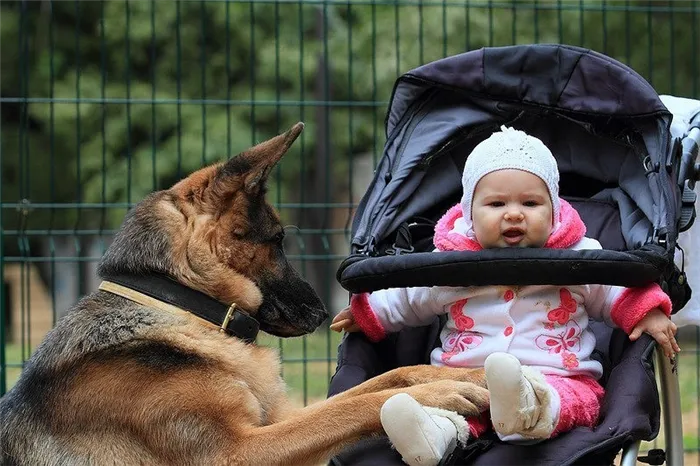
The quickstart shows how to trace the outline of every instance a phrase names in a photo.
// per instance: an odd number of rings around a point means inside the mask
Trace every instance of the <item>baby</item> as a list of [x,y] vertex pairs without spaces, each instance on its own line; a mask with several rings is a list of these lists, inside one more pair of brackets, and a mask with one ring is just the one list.
[[[601,320],[624,330],[635,341],[644,331],[654,337],[668,357],[681,350],[675,339],[676,326],[670,321],[671,301],[656,283],[636,289],[594,284],[582,285],[427,287],[382,290],[369,294],[353,295],[350,306],[333,318],[332,330],[362,331],[373,341],[381,340],[389,332],[397,332],[404,326],[428,325],[438,314],[447,314],[447,321],[441,332],[441,346],[432,351],[431,364],[459,367],[484,367],[490,396],[490,423],[502,441],[531,442],[546,439],[579,426],[595,426],[604,392],[597,380],[602,376],[602,364],[591,358],[596,339],[589,326],[589,319]],[[460,204],[451,208],[436,224],[434,243],[438,251],[469,250],[509,247],[539,247],[576,250],[602,248],[596,240],[585,237],[585,227],[577,212],[558,196],[559,171],[554,156],[540,140],[517,130],[504,127],[476,146],[466,161],[462,178],[463,194]],[[461,444],[490,428],[488,416],[466,419],[453,413],[422,406],[407,394],[398,394],[387,401],[382,409],[382,423],[389,438],[406,463],[413,466],[437,465],[455,437]]]

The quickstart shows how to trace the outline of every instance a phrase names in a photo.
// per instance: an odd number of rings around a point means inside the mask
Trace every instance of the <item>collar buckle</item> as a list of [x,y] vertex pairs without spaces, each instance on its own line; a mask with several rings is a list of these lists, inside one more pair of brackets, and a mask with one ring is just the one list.
[[220,334],[221,333],[226,333],[228,325],[233,315],[237,308],[237,307],[236,303],[232,303],[229,307],[222,323],[219,329]]

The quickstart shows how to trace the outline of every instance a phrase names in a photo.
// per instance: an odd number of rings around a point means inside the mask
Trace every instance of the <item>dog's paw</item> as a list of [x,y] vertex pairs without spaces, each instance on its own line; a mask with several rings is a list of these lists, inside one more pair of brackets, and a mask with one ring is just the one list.
[[426,406],[430,406],[456,412],[464,416],[477,416],[489,407],[489,397],[488,390],[473,383],[447,380],[443,380],[414,386],[406,390],[411,395],[420,403]]

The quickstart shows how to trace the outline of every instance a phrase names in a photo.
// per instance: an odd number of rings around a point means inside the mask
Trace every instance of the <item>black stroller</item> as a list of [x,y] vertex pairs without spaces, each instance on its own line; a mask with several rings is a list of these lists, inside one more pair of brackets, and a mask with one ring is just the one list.
[[[374,177],[359,206],[352,228],[352,253],[338,268],[338,281],[352,293],[393,287],[424,286],[571,284],[597,283],[634,286],[656,281],[671,298],[675,313],[689,300],[690,291],[682,271],[673,263],[678,234],[691,226],[695,216],[693,187],[699,171],[695,164],[700,138],[700,114],[678,137],[671,133],[672,115],[651,86],[630,68],[604,55],[580,48],[558,45],[533,45],[482,49],[439,60],[406,73],[396,81],[386,121],[387,141]],[[434,223],[460,197],[462,166],[474,146],[504,124],[523,130],[541,139],[557,158],[561,174],[560,194],[576,208],[587,227],[587,236],[599,239],[605,250],[493,249],[476,252],[431,253]],[[683,462],[682,428],[677,380],[670,360],[660,356],[654,366],[654,341],[646,335],[632,344],[623,332],[593,322],[598,341],[595,355],[606,369],[601,383],[607,388],[599,425],[595,429],[579,428],[541,444],[526,446],[501,443],[494,435],[480,438],[443,459],[444,464],[504,465],[509,464],[563,465],[568,464],[611,464],[622,449],[624,465],[636,464],[640,441],[655,439],[660,427],[660,403],[654,369],[660,371],[667,451],[653,450],[640,460],[654,464]],[[346,335],[338,351],[338,366],[328,393],[335,394],[398,366],[428,363],[428,355],[437,342],[440,324],[437,318],[430,326],[406,329],[373,345],[360,333]],[[332,460],[333,465],[403,465],[386,438],[372,438],[348,448]]]

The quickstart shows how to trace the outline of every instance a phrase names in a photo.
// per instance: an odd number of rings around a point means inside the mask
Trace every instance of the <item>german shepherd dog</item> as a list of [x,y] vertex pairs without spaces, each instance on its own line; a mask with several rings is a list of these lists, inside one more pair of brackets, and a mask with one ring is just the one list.
[[259,144],[224,163],[203,168],[168,189],[150,194],[130,211],[99,265],[100,289],[80,300],[46,337],[29,360],[17,384],[0,401],[0,465],[275,465],[318,464],[361,437],[383,433],[379,416],[381,405],[392,395],[405,391],[424,404],[475,416],[488,406],[483,371],[414,366],[391,371],[338,395],[303,408],[292,409],[286,395],[276,350],[253,344],[257,329],[282,337],[305,335],[323,323],[328,315],[319,297],[288,263],[282,247],[284,232],[277,214],[265,200],[266,176],[302,131],[301,122],[283,134]]

